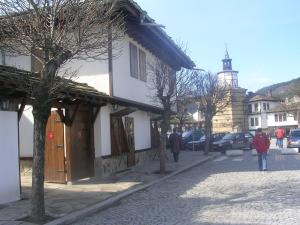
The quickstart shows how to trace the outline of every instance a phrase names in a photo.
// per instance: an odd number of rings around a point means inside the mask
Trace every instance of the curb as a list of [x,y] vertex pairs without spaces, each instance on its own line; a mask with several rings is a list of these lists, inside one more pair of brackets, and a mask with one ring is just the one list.
[[136,192],[144,190],[153,185],[163,181],[178,174],[182,173],[192,168],[218,157],[218,155],[212,155],[214,156],[210,156],[205,159],[200,160],[190,165],[186,166],[181,169],[163,177],[155,180],[147,184],[142,185],[138,187],[123,192],[91,206],[87,207],[84,209],[73,212],[67,215],[57,219],[43,225],[59,225],[70,224],[83,217],[97,212],[107,208],[124,198],[135,193]]

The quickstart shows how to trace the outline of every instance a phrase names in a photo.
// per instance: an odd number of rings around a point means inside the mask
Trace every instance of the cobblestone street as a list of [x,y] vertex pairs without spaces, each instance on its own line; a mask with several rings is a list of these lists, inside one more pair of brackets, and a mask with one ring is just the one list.
[[240,157],[221,157],[185,172],[133,195],[123,200],[113,207],[86,218],[76,223],[78,225],[98,224],[105,225],[182,225],[203,224],[208,225],[231,224],[240,225],[247,224],[251,225],[280,224],[285,225],[300,224],[300,155],[281,155],[277,150],[273,150],[269,156],[269,171],[265,172],[261,172],[257,171],[257,157],[251,155],[251,151],[245,151],[244,155]]

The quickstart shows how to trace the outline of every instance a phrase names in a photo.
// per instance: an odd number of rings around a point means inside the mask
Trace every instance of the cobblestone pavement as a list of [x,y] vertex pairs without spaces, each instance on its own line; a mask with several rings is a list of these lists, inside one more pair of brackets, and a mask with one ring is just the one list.
[[250,151],[245,151],[244,155],[239,157],[228,157],[224,156],[204,164],[149,188],[124,199],[115,206],[93,215],[82,219],[75,224],[79,225],[88,225],[92,224],[107,225],[154,225],[158,224],[169,225],[198,225],[202,224],[207,225],[231,224],[238,225],[242,225],[246,224],[250,225],[282,224],[287,225],[300,224],[300,155],[280,155],[277,150],[273,150],[269,155],[269,171],[263,172],[257,171],[257,160],[256,156],[252,156]]

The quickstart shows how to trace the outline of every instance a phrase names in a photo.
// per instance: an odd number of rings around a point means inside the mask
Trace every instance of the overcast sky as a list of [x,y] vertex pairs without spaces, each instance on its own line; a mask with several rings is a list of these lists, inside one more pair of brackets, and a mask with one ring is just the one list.
[[198,68],[202,68],[214,72],[219,72],[222,68],[222,64],[221,60],[224,58],[225,46],[227,42],[229,55],[232,59],[233,69],[239,71],[239,82],[240,86],[252,91],[254,91],[264,86],[300,77],[300,1],[296,0],[186,0],[135,0],[157,23],[166,25],[166,32],[176,41],[187,44],[189,50],[190,56],[196,64]]

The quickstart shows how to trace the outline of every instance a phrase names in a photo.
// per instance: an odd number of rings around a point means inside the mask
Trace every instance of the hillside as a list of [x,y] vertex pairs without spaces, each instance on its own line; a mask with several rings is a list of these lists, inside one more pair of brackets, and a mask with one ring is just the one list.
[[267,94],[271,89],[273,97],[277,97],[283,99],[287,97],[290,97],[298,93],[299,95],[300,91],[300,77],[290,81],[279,83],[261,88],[255,93],[262,94]]

